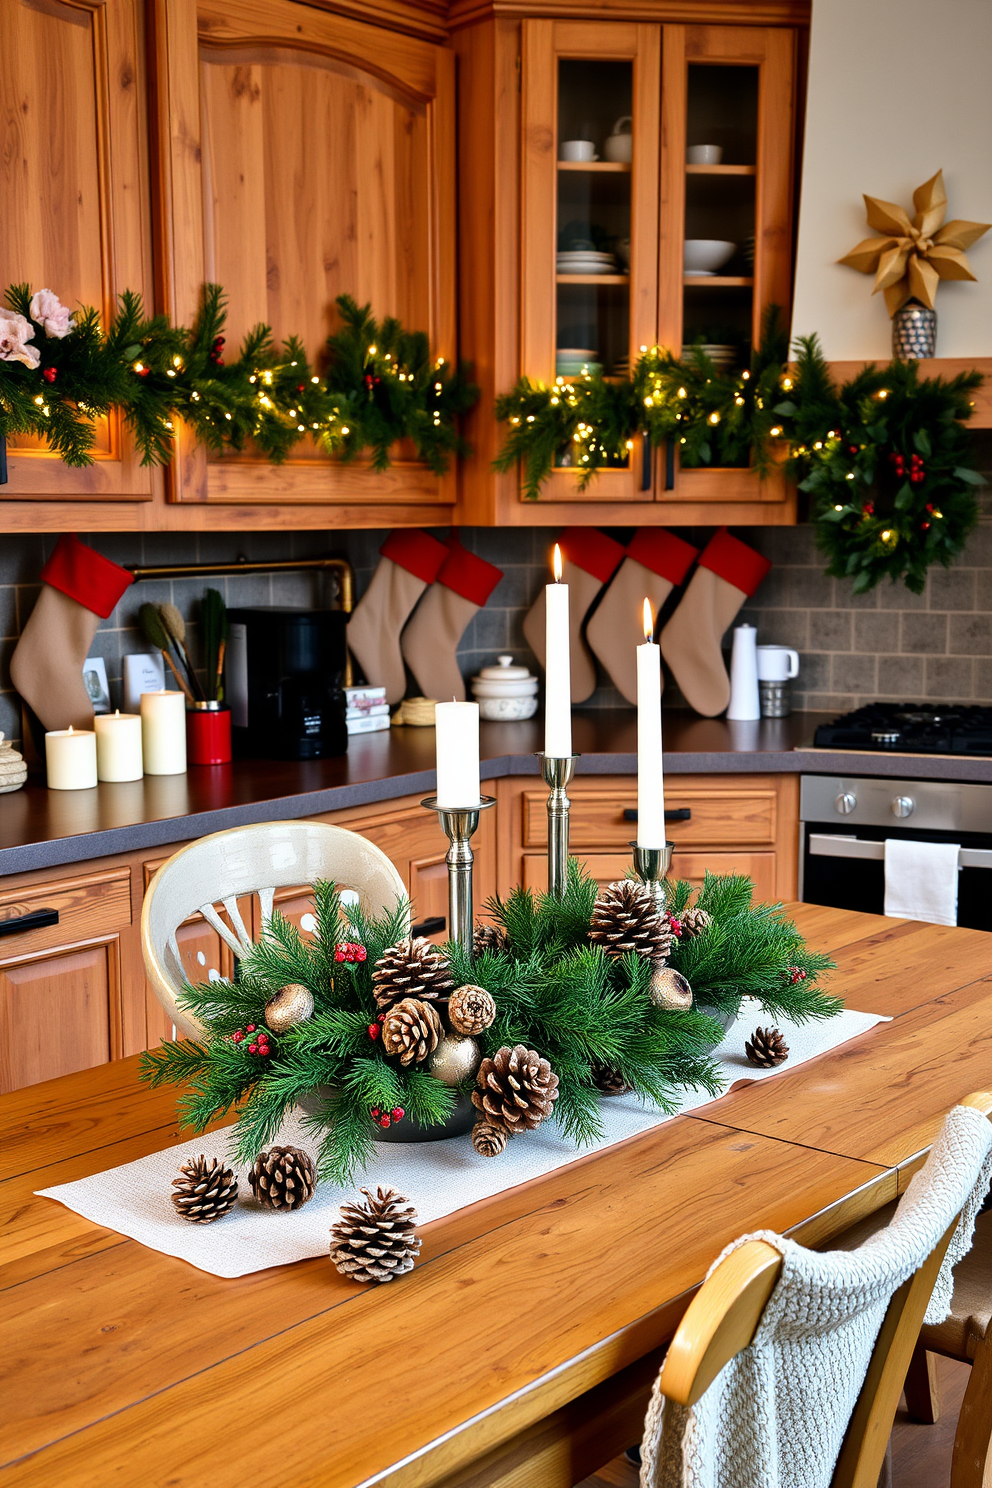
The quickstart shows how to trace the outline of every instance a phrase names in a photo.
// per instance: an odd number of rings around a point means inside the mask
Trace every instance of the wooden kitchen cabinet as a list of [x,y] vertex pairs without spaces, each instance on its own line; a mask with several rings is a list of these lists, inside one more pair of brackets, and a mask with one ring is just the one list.
[[[490,465],[504,435],[490,420],[491,401],[523,374],[545,384],[575,376],[584,356],[609,375],[625,376],[643,348],[657,343],[676,350],[698,338],[736,345],[744,366],[767,304],[778,303],[788,317],[791,283],[793,187],[800,44],[806,13],[798,4],[710,5],[705,25],[692,24],[691,8],[666,3],[612,6],[607,20],[586,5],[514,6],[467,4],[451,12],[460,71],[460,254],[474,269],[461,290],[462,348],[475,363],[484,398],[469,430],[477,455],[463,465],[460,513],[464,522],[650,524],[787,523],[795,520],[795,492],[778,472],[761,479],[747,468],[680,470],[677,448],[653,452],[636,439],[623,466],[605,470],[581,493],[568,449],[534,503],[523,498],[518,472],[494,476]],[[711,275],[686,274],[682,248],[686,238],[723,239],[736,245],[731,259]],[[631,160],[604,158],[604,143],[621,120],[631,121]],[[559,159],[562,140],[591,139],[598,153],[591,162]],[[717,143],[724,152],[720,164],[686,164],[686,147]],[[556,255],[586,248],[614,259],[581,265]]]

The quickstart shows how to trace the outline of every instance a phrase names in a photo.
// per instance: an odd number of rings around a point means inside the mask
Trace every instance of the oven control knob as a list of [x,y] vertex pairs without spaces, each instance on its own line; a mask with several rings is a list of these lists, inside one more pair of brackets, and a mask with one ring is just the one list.
[[838,795],[835,800],[835,807],[838,813],[846,815],[854,811],[857,805],[857,798],[855,794],[848,791]]
[[915,809],[915,801],[909,796],[901,795],[894,798],[891,808],[892,813],[895,817],[903,819],[911,816]]

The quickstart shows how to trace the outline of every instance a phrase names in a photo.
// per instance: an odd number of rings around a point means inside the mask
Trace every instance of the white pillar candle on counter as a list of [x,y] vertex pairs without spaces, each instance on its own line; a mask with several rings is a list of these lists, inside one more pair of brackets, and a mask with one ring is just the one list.
[[76,730],[70,725],[69,729],[49,732],[45,736],[47,777],[48,788],[58,790],[90,789],[97,785],[97,761],[96,736],[92,731]]
[[637,647],[637,671],[638,817],[636,839],[637,845],[644,848],[663,849],[666,841],[665,829],[662,743],[660,647],[652,642],[654,619],[649,601],[645,599],[643,612],[645,643]]
[[98,715],[94,720],[96,743],[98,780],[105,782],[121,782],[141,779],[143,774],[142,720],[138,714],[121,714],[119,710],[112,715]]
[[554,550],[554,568],[555,582],[546,587],[546,646],[545,755],[562,758],[572,756],[569,618],[569,587],[560,582],[562,570],[560,549],[556,543]]
[[144,773],[150,775],[168,775],[184,773],[186,769],[186,733],[185,700],[183,693],[177,691],[161,690],[141,694],[140,707]]
[[437,785],[436,790],[436,807],[450,810],[479,807],[480,802],[479,707],[477,703],[452,702],[436,704],[435,712]]

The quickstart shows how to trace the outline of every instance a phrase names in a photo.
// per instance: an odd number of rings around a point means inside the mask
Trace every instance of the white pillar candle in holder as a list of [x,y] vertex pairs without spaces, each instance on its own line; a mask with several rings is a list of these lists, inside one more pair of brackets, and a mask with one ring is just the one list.
[[97,761],[96,736],[91,730],[74,730],[71,725],[68,729],[49,732],[45,734],[47,781],[49,789],[62,790],[91,789],[97,785]]
[[437,809],[459,810],[467,808],[478,808],[480,804],[480,772],[479,707],[477,703],[452,702],[436,704],[435,713],[437,782],[436,801]]
[[99,715],[94,720],[96,743],[98,779],[103,782],[121,782],[139,780],[143,775],[142,718],[137,714],[121,714],[119,710],[113,714]]
[[148,775],[169,775],[185,773],[187,767],[186,752],[186,712],[184,695],[177,691],[162,690],[142,694],[140,702],[144,772]]

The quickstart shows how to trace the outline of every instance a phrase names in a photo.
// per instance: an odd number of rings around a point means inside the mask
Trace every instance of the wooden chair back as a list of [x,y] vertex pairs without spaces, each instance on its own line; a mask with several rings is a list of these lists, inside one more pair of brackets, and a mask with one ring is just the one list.
[[[365,911],[374,915],[394,908],[407,892],[399,873],[381,849],[358,834],[337,826],[307,821],[291,821],[254,825],[208,835],[179,850],[155,873],[144,899],[141,921],[141,941],[147,975],[157,997],[180,1032],[190,1037],[200,1036],[204,1029],[189,1011],[178,1007],[177,1000],[186,980],[177,940],[177,929],[192,915],[200,913],[239,960],[251,948],[252,939],[237,902],[243,896],[258,894],[262,924],[272,913],[276,889],[314,884],[319,879],[331,880],[357,898]],[[220,914],[215,905],[222,903],[228,922]]]
[[[659,1386],[666,1398],[687,1406],[697,1402],[732,1358],[750,1345],[782,1270],[782,1254],[769,1242],[754,1240],[733,1251],[705,1281],[683,1317],[662,1367]],[[921,1267],[893,1295],[874,1346],[866,1376],[835,1467],[831,1488],[876,1488],[904,1380],[933,1288],[956,1225],[954,1221]],[[969,1095],[960,1103],[992,1115],[992,1091]]]

